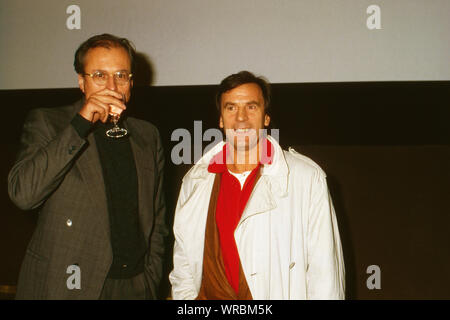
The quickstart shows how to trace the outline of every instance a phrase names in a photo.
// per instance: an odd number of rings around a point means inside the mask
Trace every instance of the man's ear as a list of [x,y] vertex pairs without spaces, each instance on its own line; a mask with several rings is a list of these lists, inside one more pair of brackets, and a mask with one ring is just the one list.
[[85,93],[84,84],[85,79],[84,78],[81,74],[78,74],[78,82],[80,90],[84,93]]
[[270,119],[271,120],[269,115],[266,114],[265,116],[264,125],[266,127],[268,127],[270,123]]
[[223,121],[222,115],[221,117],[220,115],[219,122],[219,126],[222,130],[224,128]]

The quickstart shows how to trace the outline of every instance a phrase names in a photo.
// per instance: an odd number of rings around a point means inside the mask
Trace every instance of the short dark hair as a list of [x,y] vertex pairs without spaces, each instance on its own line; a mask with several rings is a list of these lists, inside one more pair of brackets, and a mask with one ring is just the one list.
[[271,95],[271,90],[269,82],[262,77],[261,76],[257,77],[252,73],[248,71],[241,71],[231,75],[222,80],[218,88],[215,99],[217,109],[220,115],[221,112],[221,100],[222,94],[241,85],[249,83],[253,83],[257,84],[260,88],[264,99],[264,110],[266,115],[267,113],[270,117]]
[[106,49],[121,47],[126,50],[129,56],[131,65],[131,72],[134,73],[135,65],[135,58],[136,52],[133,44],[128,39],[124,38],[120,38],[116,36],[110,34],[106,34],[96,35],[90,38],[81,44],[75,53],[74,64],[75,71],[79,74],[85,74],[84,65],[84,60],[86,55],[89,50],[98,47],[108,48]]

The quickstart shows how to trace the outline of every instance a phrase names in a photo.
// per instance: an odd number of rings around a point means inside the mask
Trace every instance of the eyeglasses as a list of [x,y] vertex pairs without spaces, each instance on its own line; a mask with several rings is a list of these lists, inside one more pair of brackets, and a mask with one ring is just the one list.
[[[89,76],[93,79],[94,83],[101,86],[106,84],[108,80],[110,75],[107,73],[103,71],[96,71],[92,73],[86,73],[83,75]],[[128,83],[133,75],[133,74],[126,71],[118,71],[113,74],[114,80],[117,85],[124,85],[128,84]]]

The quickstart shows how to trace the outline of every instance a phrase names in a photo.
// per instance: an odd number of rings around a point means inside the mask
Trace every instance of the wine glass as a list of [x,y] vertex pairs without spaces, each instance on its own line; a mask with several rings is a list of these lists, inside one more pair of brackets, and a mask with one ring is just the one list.
[[[109,119],[113,124],[113,128],[110,129],[106,131],[106,136],[110,137],[111,138],[120,138],[125,136],[129,133],[128,132],[125,128],[122,128],[118,126],[118,122],[120,118],[121,113],[123,110],[119,108],[112,105],[110,105]],[[122,92],[122,101],[125,105],[126,101],[126,97]]]

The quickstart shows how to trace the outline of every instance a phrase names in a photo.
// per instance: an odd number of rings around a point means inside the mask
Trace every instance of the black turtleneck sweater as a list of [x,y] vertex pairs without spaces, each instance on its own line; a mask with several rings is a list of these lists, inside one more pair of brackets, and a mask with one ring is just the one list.
[[105,132],[112,127],[111,123],[104,124],[99,121],[94,125],[77,113],[71,123],[82,139],[90,134],[94,134],[103,173],[109,214],[112,254],[113,252],[113,261],[107,277],[117,279],[130,278],[144,271],[144,258],[147,246],[139,223],[138,190],[137,174],[129,136],[117,139],[107,137]]

